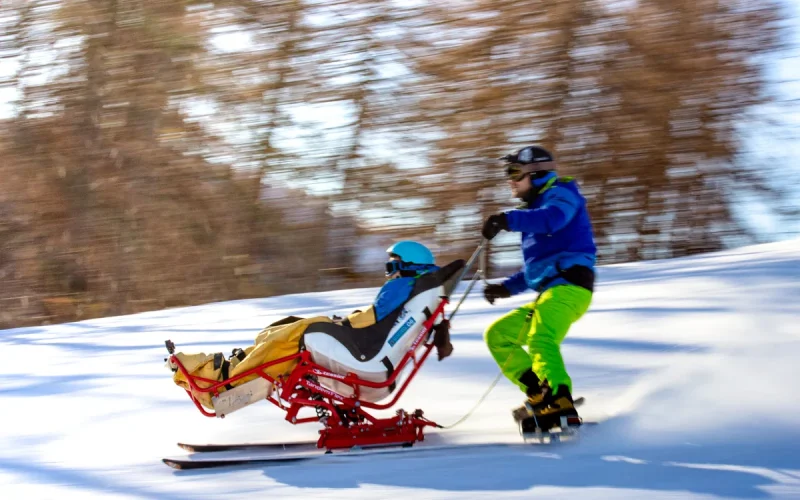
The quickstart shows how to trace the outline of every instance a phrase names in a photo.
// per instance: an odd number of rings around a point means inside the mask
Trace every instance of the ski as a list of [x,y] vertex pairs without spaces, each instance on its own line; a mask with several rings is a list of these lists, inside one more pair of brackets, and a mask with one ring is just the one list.
[[209,454],[202,453],[180,457],[173,457],[161,459],[165,464],[175,469],[182,470],[204,469],[225,467],[255,465],[262,466],[271,466],[310,461],[329,463],[348,458],[356,458],[366,456],[400,454],[413,453],[418,454],[450,450],[461,450],[494,447],[511,447],[520,446],[519,443],[462,443],[406,446],[398,445],[389,447],[383,446],[326,452],[322,450],[287,453],[273,453],[255,450],[239,450]]
[[542,444],[564,442],[575,440],[580,438],[581,430],[587,427],[593,427],[600,424],[596,421],[586,421],[581,419],[579,423],[569,423],[565,425],[557,426],[547,430],[532,426],[524,420],[518,423],[521,437],[525,443],[533,443]]
[[312,460],[319,457],[311,456],[288,456],[284,457],[275,457],[245,458],[233,459],[235,458],[221,459],[193,460],[188,457],[184,458],[167,458],[161,459],[165,464],[175,469],[182,470],[202,469],[223,467],[249,465],[255,464],[262,465],[277,465],[303,461]]
[[244,450],[281,451],[298,451],[307,449],[312,450],[317,449],[317,441],[303,441],[301,442],[277,443],[243,443],[221,444],[200,444],[176,443],[179,447],[185,450],[198,453],[227,451]]
[[[388,445],[327,452],[323,449],[319,449],[315,440],[283,443],[251,443],[205,444],[177,443],[179,447],[195,454],[179,457],[172,457],[161,459],[165,464],[175,469],[186,470],[251,465],[269,466],[324,459],[335,460],[344,457],[354,457],[377,454],[418,452],[496,446],[509,446],[513,443],[441,444],[432,444],[428,441],[411,446],[407,444]],[[570,426],[567,431],[555,430],[537,434],[521,432],[524,442],[535,441],[542,443],[546,441],[553,442],[577,436],[577,429]],[[574,400],[575,407],[582,405],[586,399],[581,397]],[[580,426],[591,426],[598,423],[585,421]]]

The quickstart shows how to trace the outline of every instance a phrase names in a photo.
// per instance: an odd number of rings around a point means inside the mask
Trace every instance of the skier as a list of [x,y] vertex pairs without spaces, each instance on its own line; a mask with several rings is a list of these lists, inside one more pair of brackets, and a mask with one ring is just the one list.
[[521,233],[521,243],[525,268],[498,284],[488,284],[484,290],[485,299],[492,305],[496,299],[510,297],[530,289],[538,293],[536,300],[510,312],[490,325],[484,335],[489,350],[505,376],[529,396],[522,406],[511,412],[517,422],[533,420],[535,426],[546,430],[559,424],[561,416],[577,417],[572,396],[572,384],[560,351],[560,345],[572,324],[588,310],[593,294],[596,248],[585,200],[572,178],[559,178],[555,172],[556,163],[552,155],[542,147],[528,146],[502,158],[512,194],[524,202],[516,209],[489,216],[484,223],[482,234],[489,241],[502,230]]
[[[359,328],[364,328],[377,322],[406,302],[414,287],[414,282],[420,275],[440,269],[435,265],[435,258],[432,252],[424,245],[418,242],[406,240],[395,243],[386,249],[389,258],[385,265],[386,269],[385,274],[387,281],[380,290],[373,304],[365,311],[357,310],[343,320],[335,318],[336,323],[349,325]],[[449,323],[446,319],[435,327],[434,345],[437,349],[437,354],[440,361],[451,354],[453,349],[449,334]]]

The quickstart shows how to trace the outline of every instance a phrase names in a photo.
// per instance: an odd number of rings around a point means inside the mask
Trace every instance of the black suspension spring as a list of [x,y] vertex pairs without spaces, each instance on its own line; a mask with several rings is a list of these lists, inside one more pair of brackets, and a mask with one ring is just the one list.
[[[317,405],[319,406],[314,406],[315,411],[318,418],[322,421],[330,416],[330,412],[326,407]],[[309,398],[313,400],[323,401],[323,397],[319,394],[314,394]]]

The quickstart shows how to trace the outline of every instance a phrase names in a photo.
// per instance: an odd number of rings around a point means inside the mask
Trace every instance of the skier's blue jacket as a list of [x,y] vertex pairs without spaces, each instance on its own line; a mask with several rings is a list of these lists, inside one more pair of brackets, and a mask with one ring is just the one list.
[[[346,319],[347,324],[356,328],[364,328],[380,321],[392,312],[403,305],[409,298],[414,289],[416,277],[398,277],[393,279],[386,281],[379,291],[372,305],[364,311],[358,310],[349,315]],[[434,267],[434,270],[439,268]]]
[[524,262],[524,269],[506,279],[502,284],[514,295],[530,289],[540,292],[558,285],[569,284],[559,273],[577,264],[593,270],[596,262],[596,248],[585,199],[572,179],[566,178],[559,179],[554,171],[543,178],[537,180],[527,201],[526,207],[505,212],[509,230],[522,233],[521,240]]
[[379,291],[374,303],[376,321],[379,321],[406,302],[414,289],[415,278],[409,277],[398,277],[386,282]]

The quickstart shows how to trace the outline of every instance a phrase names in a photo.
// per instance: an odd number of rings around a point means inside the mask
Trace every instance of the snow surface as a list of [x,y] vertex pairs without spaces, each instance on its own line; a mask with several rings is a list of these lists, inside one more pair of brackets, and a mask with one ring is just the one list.
[[[286,315],[341,314],[371,302],[376,289],[360,289],[214,304],[53,326],[0,331],[0,499],[65,498],[386,498],[411,495],[415,498],[757,498],[800,498],[800,271],[800,239],[690,258],[603,267],[591,311],[575,325],[562,346],[577,394],[588,397],[581,415],[604,423],[585,432],[580,442],[549,446],[496,446],[470,451],[344,459],[335,462],[242,467],[205,471],[174,471],[160,462],[161,457],[185,454],[175,442],[285,441],[315,439],[317,424],[293,426],[283,420],[283,412],[267,403],[254,405],[221,420],[202,417],[164,367],[164,339],[172,339],[182,351],[224,351],[249,344],[263,326]],[[482,331],[499,315],[534,298],[531,294],[488,305],[475,290],[453,321],[455,353],[441,363],[432,358],[399,403],[406,409],[424,408],[427,416],[447,426],[469,411],[498,373],[482,341]],[[508,411],[522,400],[519,391],[504,379],[466,422],[444,433],[450,441],[519,443],[519,437]]]

